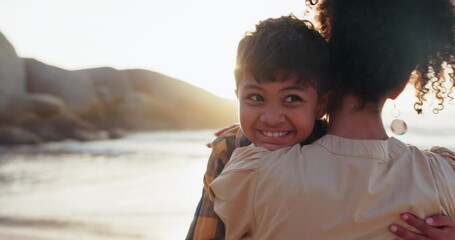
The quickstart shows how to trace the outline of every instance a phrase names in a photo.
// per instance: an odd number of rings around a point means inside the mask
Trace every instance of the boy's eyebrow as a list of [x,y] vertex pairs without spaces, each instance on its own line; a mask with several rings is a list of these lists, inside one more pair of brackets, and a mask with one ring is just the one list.
[[[307,86],[296,85],[292,86],[289,86],[278,90],[281,92],[285,91],[294,90],[303,91],[309,88],[311,86]],[[264,90],[259,85],[253,84],[246,84],[244,88],[247,89],[251,89]]]
[[289,86],[281,89],[278,91],[282,91],[297,90],[301,90],[299,91],[305,90],[309,88],[309,86],[304,86],[297,85],[293,86]]

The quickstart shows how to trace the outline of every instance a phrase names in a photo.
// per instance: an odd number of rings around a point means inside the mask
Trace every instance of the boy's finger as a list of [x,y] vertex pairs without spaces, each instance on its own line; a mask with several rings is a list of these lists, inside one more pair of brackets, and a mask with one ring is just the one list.
[[451,217],[440,214],[436,215],[435,215],[425,218],[425,222],[429,225],[436,227],[455,227],[455,219]]
[[394,234],[402,239],[407,240],[427,240],[429,239],[422,235],[408,230],[399,225],[395,224],[389,226],[389,230]]
[[426,221],[416,217],[413,215],[409,213],[405,213],[401,215],[402,220],[403,220],[409,225],[414,227],[420,231],[425,235],[426,235],[431,238],[435,238],[440,234],[440,230],[434,226],[428,225]]

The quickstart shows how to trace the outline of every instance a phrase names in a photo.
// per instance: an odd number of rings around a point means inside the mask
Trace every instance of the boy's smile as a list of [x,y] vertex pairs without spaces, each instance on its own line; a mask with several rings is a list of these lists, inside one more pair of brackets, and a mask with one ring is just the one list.
[[288,133],[287,131],[279,132],[273,132],[263,131],[263,134],[268,137],[281,137],[287,134]]
[[290,139],[293,132],[291,131],[267,131],[259,130],[258,135],[262,134],[264,136],[256,136],[256,146],[260,146],[268,148],[268,149],[273,150],[275,150],[275,147],[272,147],[272,149],[270,149],[271,148],[266,146],[269,145],[277,146],[277,148],[280,146],[288,146],[287,141],[288,143]]
[[265,82],[259,83],[251,76],[247,74],[239,83],[237,95],[238,95],[240,106],[240,123],[242,130],[248,138],[257,146],[263,147],[271,150],[294,145],[308,138],[312,131],[316,119],[322,117],[325,113],[318,100],[318,96],[315,88],[307,85],[296,84],[296,80],[292,78],[288,80],[276,82]]

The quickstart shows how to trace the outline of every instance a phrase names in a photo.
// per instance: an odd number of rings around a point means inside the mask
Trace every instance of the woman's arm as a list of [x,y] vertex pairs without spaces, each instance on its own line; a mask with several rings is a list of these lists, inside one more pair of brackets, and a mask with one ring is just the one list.
[[[389,230],[394,234],[399,237],[406,240],[438,240],[455,239],[455,219],[449,216],[445,216],[440,214],[427,217],[424,219],[420,219],[413,215],[409,213],[402,213],[401,218],[408,224],[414,227],[423,233],[416,233],[409,230],[397,224],[393,224],[389,226]],[[453,168],[455,171],[455,153],[449,149],[442,147],[432,147],[430,151],[445,157]]]

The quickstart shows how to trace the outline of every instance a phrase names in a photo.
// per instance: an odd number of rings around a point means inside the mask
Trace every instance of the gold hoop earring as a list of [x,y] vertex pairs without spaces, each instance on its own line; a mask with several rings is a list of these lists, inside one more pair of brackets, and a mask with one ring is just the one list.
[[391,123],[391,130],[394,134],[398,135],[402,135],[406,133],[407,131],[407,125],[405,121],[400,119],[399,118],[400,114],[401,114],[399,110],[397,108],[395,102],[392,110],[391,111],[391,115],[395,118]]

